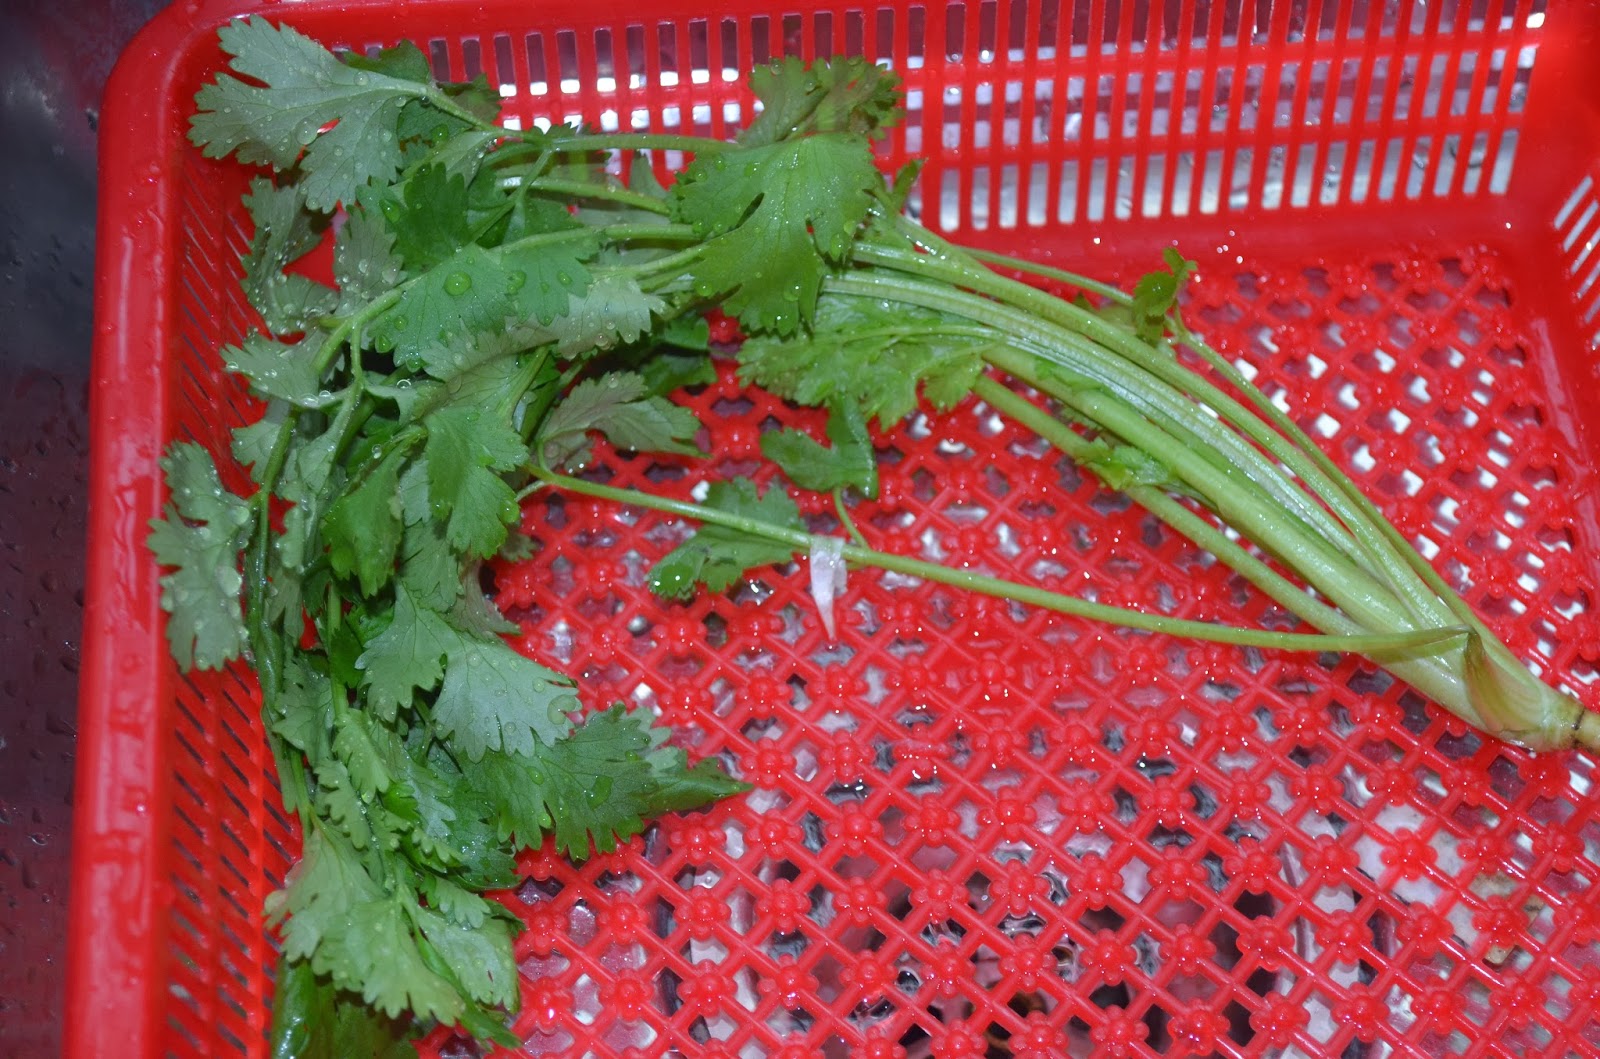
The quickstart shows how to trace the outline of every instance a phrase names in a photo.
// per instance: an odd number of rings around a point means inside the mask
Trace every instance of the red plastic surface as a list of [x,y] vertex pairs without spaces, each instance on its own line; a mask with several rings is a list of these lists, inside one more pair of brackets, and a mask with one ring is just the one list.
[[[589,705],[620,699],[662,712],[696,755],[717,754],[759,790],[713,811],[668,820],[622,851],[575,868],[551,856],[526,857],[527,883],[504,899],[522,918],[524,1054],[643,1056],[1559,1055],[1600,1053],[1600,795],[1589,755],[1535,758],[1484,740],[1362,664],[1207,647],[1115,632],[937,589],[853,574],[836,644],[824,638],[800,568],[768,573],[734,596],[666,606],[649,598],[640,574],[686,527],[572,498],[531,502],[524,520],[545,546],[533,561],[496,571],[499,603],[523,625],[525,650],[581,678]],[[1590,698],[1600,653],[1594,439],[1600,227],[1593,54],[1600,14],[1591,4],[1336,4],[894,3],[867,10],[730,1],[714,19],[680,2],[612,12],[593,4],[425,1],[399,5],[298,3],[260,7],[329,42],[361,47],[414,37],[452,77],[484,72],[507,87],[507,116],[727,131],[748,105],[739,71],[780,52],[861,51],[905,71],[913,114],[886,144],[886,162],[927,153],[925,216],[957,234],[1131,281],[1171,239],[1202,264],[1188,310],[1222,348],[1247,361],[1520,652]],[[175,435],[217,444],[246,407],[212,352],[251,322],[237,285],[243,173],[199,158],[181,139],[194,88],[217,63],[213,28],[249,3],[173,7],[132,46],[106,96],[97,330],[91,563],[84,667],[67,1055],[87,1057],[262,1055],[272,950],[259,915],[295,844],[277,801],[247,673],[181,679],[167,662],[144,523],[158,511],[157,453]],[[873,542],[1193,617],[1273,617],[1193,549],[971,405],[884,436],[885,494],[859,514]],[[699,478],[753,467],[764,424],[815,420],[724,384],[692,397],[712,432],[711,465],[610,457],[619,479],[685,491]]]

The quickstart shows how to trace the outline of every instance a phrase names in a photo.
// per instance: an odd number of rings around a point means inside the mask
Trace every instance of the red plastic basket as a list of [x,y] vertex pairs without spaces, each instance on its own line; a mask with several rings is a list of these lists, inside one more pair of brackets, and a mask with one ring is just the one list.
[[[244,173],[203,159],[183,139],[194,89],[220,62],[213,31],[224,18],[254,9],[351,48],[416,39],[451,77],[488,73],[515,122],[567,119],[724,134],[749,113],[742,72],[778,53],[860,52],[904,73],[911,115],[885,144],[885,163],[925,154],[923,217],[962,238],[1130,281],[1173,239],[1202,265],[1187,309],[1223,349],[1246,360],[1522,654],[1588,696],[1600,662],[1597,404],[1600,10],[1592,3],[1286,3],[1005,0],[820,4],[527,2],[293,3],[199,0],[167,10],[131,46],[108,89],[103,134],[90,561],[66,1053],[75,1058],[262,1055],[273,953],[260,916],[296,841],[279,805],[247,672],[185,679],[168,663],[145,527],[160,503],[156,457],[167,439],[188,435],[216,447],[247,406],[213,352],[251,322],[238,288]],[[1600,1055],[1600,797],[1590,756],[1532,757],[1485,740],[1361,663],[1214,648],[1112,631],[933,588],[853,576],[837,644],[823,636],[801,572],[767,574],[736,596],[663,606],[641,587],[640,569],[683,529],[574,499],[530,503],[524,521],[546,544],[538,558],[497,571],[499,603],[524,626],[523,648],[581,678],[590,705],[620,698],[662,712],[695,754],[717,754],[759,790],[707,813],[669,819],[622,851],[575,868],[550,855],[525,858],[527,883],[504,899],[520,916],[525,1054],[614,1057]],[[975,406],[888,434],[884,494],[860,519],[878,541],[1189,616],[1273,617],[1205,558]],[[723,463],[749,460],[768,418],[801,419],[778,402],[716,385],[694,398]],[[611,457],[622,482],[665,478],[652,460]]]

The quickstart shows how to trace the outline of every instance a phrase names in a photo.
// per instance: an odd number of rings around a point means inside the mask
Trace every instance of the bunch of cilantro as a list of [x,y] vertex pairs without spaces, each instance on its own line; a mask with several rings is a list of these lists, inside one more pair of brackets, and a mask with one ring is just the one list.
[[[579,719],[571,682],[511,649],[501,635],[514,631],[479,589],[483,560],[530,547],[512,528],[529,491],[557,488],[691,519],[702,527],[649,573],[664,598],[728,589],[750,569],[809,555],[820,602],[847,565],[876,567],[1136,629],[1277,649],[1359,651],[1488,732],[1537,748],[1596,743],[1600,725],[1574,701],[1531,676],[1298,427],[1182,322],[1174,301],[1193,265],[1174,252],[1129,294],[1070,273],[955,247],[901,215],[915,167],[886,180],[875,165],[871,141],[899,115],[896,78],[860,60],[773,64],[750,77],[761,113],[735,141],[576,129],[510,131],[496,124],[498,99],[485,83],[437,84],[416,47],[339,58],[294,30],[254,18],[220,31],[231,67],[199,92],[190,139],[207,153],[264,168],[244,201],[254,225],[242,283],[263,327],[220,353],[265,404],[260,419],[233,432],[232,458],[252,472],[253,491],[229,493],[203,447],[178,441],[163,460],[172,502],[153,528],[172,653],[183,668],[217,668],[243,656],[256,671],[286,803],[304,823],[304,854],[268,911],[283,933],[273,1032],[276,1056],[383,1055],[429,1025],[454,1024],[483,1039],[508,1040],[503,1020],[519,1001],[510,916],[481,892],[515,882],[514,853],[549,842],[573,858],[612,848],[659,813],[702,805],[742,789],[710,761],[691,767],[648,717],[617,707]],[[851,500],[878,487],[870,424],[890,431],[924,401],[937,412],[974,397],[1025,426],[1229,565],[1317,632],[1241,628],[1119,608],[871,547],[850,517]],[[834,494],[836,517],[819,533],[782,487],[761,492],[749,479],[713,482],[698,505],[611,486],[581,473],[594,431],[621,448],[695,456],[698,421],[669,394],[708,377],[703,315],[713,307],[736,319],[747,337],[737,352],[741,380],[830,413],[826,444],[793,429],[768,432],[761,445],[796,488]],[[639,151],[691,151],[694,161],[664,190]],[[297,260],[331,237],[334,287],[294,270]],[[1065,300],[990,268],[994,265],[1083,292]],[[618,155],[632,159],[626,182],[606,172]]]

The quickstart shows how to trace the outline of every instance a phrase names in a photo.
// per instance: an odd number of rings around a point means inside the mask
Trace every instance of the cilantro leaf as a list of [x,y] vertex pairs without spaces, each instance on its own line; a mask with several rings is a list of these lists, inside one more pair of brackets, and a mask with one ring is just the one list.
[[346,976],[349,983],[360,982],[363,998],[383,1013],[395,1016],[408,1009],[423,1019],[432,1018],[451,1025],[462,1016],[465,1005],[453,985],[429,967],[419,948],[412,916],[397,898],[388,897],[351,904],[344,932],[331,939],[325,937],[312,959],[314,969],[324,963],[337,980]]
[[[709,323],[703,315],[691,314],[673,317],[657,332],[656,340],[664,346],[699,354],[707,354],[710,349],[710,332]],[[715,382],[715,369],[712,368],[706,382]],[[709,368],[709,357],[705,357],[707,364]]]
[[[351,313],[400,283],[402,273],[401,263],[394,249],[394,238],[379,214],[359,206],[350,210],[335,238],[333,272],[341,294],[339,313]],[[361,200],[371,199],[371,195],[362,195]]]
[[507,620],[480,587],[479,577],[482,566],[481,561],[475,561],[467,565],[463,578],[464,590],[454,603],[449,613],[449,620],[453,626],[467,634],[480,637],[517,634],[522,631],[520,626]]
[[321,234],[313,228],[312,215],[306,211],[302,189],[294,185],[276,188],[270,180],[260,177],[253,180],[243,201],[255,228],[243,264],[245,273],[241,284],[251,305],[257,310],[269,330],[281,334],[303,331],[311,318],[331,312],[338,296],[334,290],[303,275],[284,273],[284,268],[317,246]]
[[353,405],[347,405],[326,429],[310,437],[301,436],[299,444],[286,464],[276,492],[292,505],[284,516],[284,529],[275,542],[276,551],[285,565],[294,570],[304,571],[317,556],[316,547],[321,505],[332,487],[344,476],[335,459],[346,425],[353,411]]
[[306,959],[320,948],[325,939],[339,935],[352,904],[382,899],[382,891],[367,872],[356,852],[345,840],[313,826],[304,835],[301,860],[290,870],[283,889],[269,896],[267,902],[269,922],[278,923],[291,916],[283,932],[283,954],[290,959]]
[[305,659],[290,656],[285,662],[283,683],[270,703],[270,712],[266,719],[269,729],[312,760],[325,756],[329,748],[329,734],[333,721],[332,687],[328,675],[312,667]]
[[578,706],[570,681],[516,652],[498,637],[475,637],[452,626],[443,615],[419,605],[403,584],[396,588],[394,616],[387,628],[369,642],[356,664],[363,672],[369,703],[385,718],[392,719],[397,708],[409,704],[416,690],[428,691],[440,687],[433,709],[434,728],[474,762],[490,749],[513,754],[532,754],[539,744],[549,745],[560,739],[570,727],[565,714]]
[[451,257],[469,239],[466,182],[461,175],[452,175],[438,161],[431,161],[418,169],[404,182],[387,191],[380,201],[379,210],[395,238],[394,245],[408,270],[422,272]]
[[872,192],[884,183],[865,140],[832,132],[699,158],[681,174],[672,191],[673,216],[705,239],[704,252],[689,268],[696,292],[706,296],[728,292],[722,308],[749,329],[787,336],[810,324],[824,275],[849,261],[856,232],[872,205]]
[[244,581],[239,569],[239,554],[247,542],[252,516],[248,502],[224,490],[210,455],[196,443],[180,442],[170,445],[161,463],[171,497],[162,518],[151,520],[148,545],[160,564],[172,569],[161,576],[161,605],[168,614],[166,633],[172,655],[182,669],[218,669],[241,653],[247,641],[240,600]]
[[464,554],[485,558],[493,555],[505,539],[508,524],[518,517],[515,492],[501,475],[523,463],[528,453],[519,435],[490,411],[466,405],[451,405],[427,415],[423,421],[428,433],[425,449],[430,500],[435,517],[447,519],[446,539],[453,549]]
[[[652,591],[663,598],[686,599],[693,595],[696,585],[702,583],[713,592],[724,592],[751,568],[790,562],[796,548],[708,523],[653,566],[648,577]],[[750,479],[740,478],[711,484],[704,506],[802,533],[806,530],[795,504],[782,488],[771,487],[762,495]]]
[[399,495],[404,525],[399,553],[398,580],[420,605],[442,612],[450,609],[461,588],[461,561],[446,539],[446,526],[433,518],[428,486],[427,459],[420,456],[409,463],[400,478]]
[[[460,861],[455,833],[458,820],[470,820],[475,814],[458,812],[459,785],[449,782],[453,777],[431,768],[425,760],[418,760],[396,740],[390,743],[386,766],[393,780],[382,796],[384,806],[392,815],[403,838],[411,844],[416,857],[435,868],[446,869]],[[430,902],[440,906],[430,893]]]
[[223,362],[229,371],[245,376],[249,381],[251,390],[260,396],[280,399],[302,407],[320,406],[323,389],[314,358],[322,340],[320,335],[309,336],[294,344],[284,344],[262,335],[253,333],[246,336],[241,345],[224,346],[221,351]]
[[412,41],[404,40],[392,46],[380,49],[377,54],[371,56],[358,52],[352,52],[344,57],[344,61],[349,67],[425,85],[432,83],[432,75],[427,55]]
[[389,181],[402,163],[396,123],[405,102],[427,95],[427,85],[345,65],[315,41],[287,26],[275,26],[261,17],[231,22],[219,30],[219,39],[235,73],[261,83],[257,85],[222,73],[197,93],[198,112],[190,118],[189,140],[214,159],[234,152],[245,163],[269,163],[281,171],[299,164],[307,207],[327,213],[341,202],[353,202],[356,190],[372,180]]
[[518,1000],[516,967],[509,924],[502,918],[487,919],[474,926],[464,926],[437,911],[420,908],[412,914],[427,943],[442,960],[469,997],[483,1004],[512,1008]]
[[647,714],[627,711],[621,705],[587,716],[567,738],[527,759],[491,753],[475,766],[470,780],[494,807],[501,835],[515,837],[518,846],[535,847],[551,836],[561,853],[581,860],[593,850],[608,852],[644,829],[646,819],[674,808],[698,807],[707,800],[699,795],[715,792],[730,794],[746,788],[723,775],[713,762],[690,770],[682,751],[663,748],[667,731],[652,727]]
[[600,273],[585,292],[573,298],[565,314],[554,321],[552,327],[558,339],[558,352],[565,357],[594,349],[607,351],[620,343],[633,343],[650,330],[653,315],[664,312],[665,304],[661,298],[643,292],[635,279],[612,273]]
[[396,586],[393,618],[383,632],[369,641],[356,666],[363,671],[368,703],[386,720],[393,719],[398,708],[410,706],[415,690],[430,690],[437,686],[444,672],[444,657],[455,645],[459,637],[438,612],[417,603],[404,582]]
[[1152,342],[1158,341],[1166,334],[1166,317],[1176,304],[1179,292],[1198,266],[1196,262],[1186,259],[1173,246],[1163,249],[1163,257],[1168,269],[1153,271],[1143,276],[1134,286],[1131,309],[1135,331],[1140,338]]
[[1123,491],[1133,486],[1175,487],[1177,483],[1168,467],[1144,450],[1133,446],[1109,444],[1102,439],[1096,439],[1088,444],[1089,455],[1080,461],[1084,467],[1094,472],[1109,489]]
[[406,459],[405,451],[398,446],[383,457],[360,484],[342,494],[322,517],[322,535],[329,548],[329,561],[340,577],[355,575],[365,596],[377,593],[392,576],[402,536],[401,507],[399,496],[399,476]]
[[269,400],[261,418],[254,422],[234,429],[230,448],[233,456],[238,463],[250,469],[253,481],[260,483],[281,429],[287,418],[288,408],[286,403],[280,400]]
[[572,727],[566,715],[579,707],[571,681],[516,652],[501,639],[470,637],[457,632],[449,653],[443,684],[433,707],[434,728],[470,761],[477,762],[489,751],[528,756],[559,741]]
[[338,831],[358,851],[370,850],[379,840],[373,825],[375,821],[369,814],[368,803],[363,797],[356,781],[343,761],[330,757],[318,762],[315,768],[316,792],[313,804],[319,818]]
[[[679,389],[700,385],[708,385],[717,382],[716,368],[708,355],[657,351],[638,367],[638,371],[645,382],[646,392],[652,395],[665,397]],[[698,318],[702,327],[706,324],[703,318]]]
[[[534,235],[579,230],[582,226],[565,205],[553,199],[526,190],[514,197],[501,237],[503,241],[510,242]],[[487,202],[499,202],[500,192],[486,176],[479,181],[479,185],[488,184]]]
[[589,456],[587,430],[603,432],[618,448],[695,455],[701,452],[692,442],[701,425],[692,411],[650,394],[642,376],[631,372],[614,372],[578,383],[548,415],[541,428],[539,442],[545,461],[554,465],[580,466]]
[[316,975],[309,961],[279,958],[273,981],[273,1017],[269,1035],[270,1059],[330,1059],[357,1056],[368,1059],[414,1059],[417,1050],[407,1041],[413,1031],[410,1023],[382,1015],[362,1003],[357,995],[335,988],[330,977]]
[[[480,1003],[508,1005],[514,1001],[515,966],[507,921],[496,916],[468,928],[433,910],[421,908],[408,886],[388,890],[371,877],[356,847],[336,833],[314,826],[307,830],[301,862],[292,869],[285,888],[268,898],[269,919],[282,925],[284,958],[308,963],[314,974],[327,977],[333,986],[357,992],[378,1011],[392,1017],[409,1009],[420,1017],[452,1025],[467,1016],[483,1020],[458,990],[458,985]],[[469,957],[477,966],[463,966]]]
[[478,894],[465,889],[443,876],[429,874],[420,877],[419,886],[430,907],[435,908],[452,921],[466,927],[477,927],[495,914],[505,915],[504,908]]
[[827,430],[832,447],[824,447],[801,431],[789,428],[764,434],[761,439],[762,453],[778,464],[788,478],[803,488],[821,493],[854,486],[869,498],[875,498],[878,490],[876,458],[862,413],[855,402],[846,401],[832,404]]
[[393,351],[396,360],[412,370],[422,368],[441,379],[460,366],[450,354],[456,342],[532,319],[547,326],[567,311],[572,298],[586,293],[591,277],[583,262],[594,253],[595,241],[584,232],[555,243],[510,246],[487,251],[471,243],[403,288],[397,303],[374,320],[369,331],[379,351]]
[[881,427],[890,428],[915,409],[919,386],[937,409],[946,410],[964,398],[983,370],[985,340],[943,330],[948,321],[938,313],[907,306],[885,306],[854,297],[831,296],[821,299],[813,332],[782,340],[763,335],[746,341],[738,352],[740,381],[757,384],[776,394],[808,406],[832,405],[843,400],[858,405],[864,419],[876,417]]
[[388,789],[391,779],[378,743],[380,739],[393,738],[385,729],[381,736],[374,731],[373,724],[366,714],[356,711],[347,711],[335,723],[335,734],[332,745],[333,752],[345,765],[356,788],[364,798],[370,800]]
[[756,69],[749,76],[750,89],[762,103],[762,112],[738,139],[743,145],[760,146],[810,132],[844,132],[875,139],[900,118],[899,79],[893,72],[856,57],[837,57],[808,65],[792,56]]
[[706,758],[689,767],[686,753],[679,747],[660,746],[647,757],[656,785],[650,811],[655,814],[701,808],[751,789],[751,785],[731,778],[713,758]]

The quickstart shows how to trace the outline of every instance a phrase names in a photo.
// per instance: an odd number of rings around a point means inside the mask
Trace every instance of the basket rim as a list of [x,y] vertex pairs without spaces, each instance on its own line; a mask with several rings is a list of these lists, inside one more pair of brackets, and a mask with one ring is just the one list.
[[157,569],[145,553],[145,524],[160,511],[164,493],[155,469],[169,416],[163,377],[175,321],[170,272],[177,246],[177,193],[168,173],[187,109],[178,105],[178,74],[184,59],[214,41],[215,28],[235,15],[271,8],[210,0],[168,6],[141,29],[124,50],[106,84],[99,142],[94,318],[89,406],[90,438],[85,592],[70,889],[74,910],[96,910],[68,918],[63,1056],[154,1055],[159,1046],[162,979],[157,972],[164,937],[163,884],[150,869],[167,835],[171,776],[161,760],[172,679],[162,629]]

